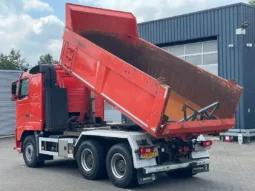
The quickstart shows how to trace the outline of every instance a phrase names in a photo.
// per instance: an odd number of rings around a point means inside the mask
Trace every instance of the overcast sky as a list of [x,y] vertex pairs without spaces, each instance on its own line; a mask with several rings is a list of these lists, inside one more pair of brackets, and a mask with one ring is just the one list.
[[65,3],[67,2],[92,6],[132,12],[137,18],[138,22],[141,22],[158,19],[206,9],[214,7],[241,2],[247,2],[247,0],[68,0],[0,0],[0,52],[7,53],[13,48],[18,49],[31,65],[36,65],[40,55],[50,53],[58,60],[62,44],[62,38],[65,14]]

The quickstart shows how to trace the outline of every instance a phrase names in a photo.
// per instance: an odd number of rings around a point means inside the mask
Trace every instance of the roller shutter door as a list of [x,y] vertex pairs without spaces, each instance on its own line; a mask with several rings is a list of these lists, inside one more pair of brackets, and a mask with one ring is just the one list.
[[1,70],[0,70],[0,136],[11,135],[9,134],[14,134],[14,130],[16,125],[16,119],[15,102],[10,101],[11,96],[10,89],[11,82],[18,79],[22,71]]

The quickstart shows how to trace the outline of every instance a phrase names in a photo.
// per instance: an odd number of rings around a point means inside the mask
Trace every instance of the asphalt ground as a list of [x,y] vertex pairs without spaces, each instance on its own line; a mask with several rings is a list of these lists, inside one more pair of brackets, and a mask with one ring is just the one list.
[[[141,185],[129,190],[178,191],[255,191],[255,143],[247,145],[239,145],[236,143],[227,143],[214,140],[210,154],[211,158],[210,171],[209,173],[200,173],[192,178],[184,179],[173,179],[169,178],[163,173],[160,178],[153,183]],[[0,138],[0,191],[28,191],[32,190],[37,191],[107,191],[123,190],[113,186],[109,180],[107,179],[96,181],[85,180],[79,172],[75,160],[70,160],[58,159],[46,162],[44,167],[36,169],[32,169],[25,166],[22,156],[12,149],[14,145],[14,138]]]

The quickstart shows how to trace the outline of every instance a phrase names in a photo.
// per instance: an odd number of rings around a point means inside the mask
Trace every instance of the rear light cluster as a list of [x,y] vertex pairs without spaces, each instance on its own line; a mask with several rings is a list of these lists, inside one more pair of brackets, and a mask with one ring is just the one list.
[[201,144],[203,147],[211,146],[212,145],[212,141],[210,140],[206,140],[208,141],[202,141]]
[[153,152],[153,147],[149,147],[145,148],[140,148],[140,154],[150,153]]

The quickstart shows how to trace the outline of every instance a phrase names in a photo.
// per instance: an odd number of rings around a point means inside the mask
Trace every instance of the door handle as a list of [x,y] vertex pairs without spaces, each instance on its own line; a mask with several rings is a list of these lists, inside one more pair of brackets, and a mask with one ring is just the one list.
[[25,114],[25,115],[28,119],[30,116],[30,114]]

